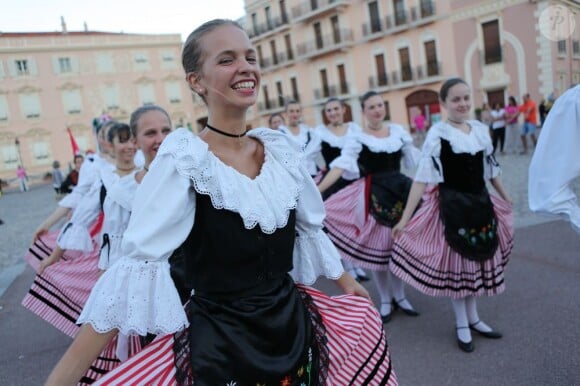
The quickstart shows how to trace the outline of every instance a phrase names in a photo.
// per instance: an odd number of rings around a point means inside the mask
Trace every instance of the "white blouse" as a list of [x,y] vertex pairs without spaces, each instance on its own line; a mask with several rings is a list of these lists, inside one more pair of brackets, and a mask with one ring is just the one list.
[[[120,249],[122,236],[127,226],[131,212],[132,204],[136,189],[138,184],[135,178],[136,171],[122,177],[112,171],[102,170],[100,177],[94,183],[90,190],[81,200],[71,219],[63,227],[57,241],[58,245],[63,249],[78,250],[89,252],[94,248],[90,232],[90,228],[98,217],[101,210],[101,186],[105,186],[106,194],[103,204],[104,219],[99,239],[101,246],[100,256],[98,265],[98,269],[106,269],[120,257]],[[106,233],[108,241],[108,245],[103,245],[103,237]]]
[[528,192],[529,204],[531,210],[539,213],[561,217],[568,220],[576,231],[580,233],[580,209],[576,195],[571,186],[574,179],[580,175],[580,154],[578,150],[580,143],[580,85],[568,90],[557,99],[550,111],[540,133],[529,168]]
[[[468,153],[474,155],[480,151],[484,151],[484,178],[489,179],[494,178],[501,174],[501,169],[493,157],[493,148],[489,134],[489,128],[481,122],[474,120],[466,121],[471,128],[470,133],[465,133],[446,122],[439,122],[430,128],[423,145],[421,158],[418,165],[414,180],[420,182],[431,184],[436,184],[443,182],[442,167],[440,159],[441,143],[441,138],[445,139],[449,142],[454,153]],[[435,167],[434,162],[436,163],[438,168]]]
[[116,166],[97,154],[93,154],[92,156],[87,156],[80,168],[78,180],[77,184],[69,194],[59,201],[59,206],[67,208],[75,209],[85,194],[89,192],[94,183],[98,180],[102,172],[113,172]]
[[95,286],[79,319],[79,323],[89,323],[100,333],[116,328],[125,334],[169,334],[188,326],[188,321],[176,289],[170,276],[168,259],[174,250],[182,244],[192,229],[196,206],[196,194],[209,195],[214,207],[239,213],[247,230],[259,226],[262,231],[270,234],[286,225],[292,208],[296,210],[296,239],[293,252],[293,269],[290,273],[296,282],[312,284],[320,274],[335,280],[344,273],[338,252],[322,230],[322,223],[325,213],[320,193],[302,162],[302,155],[298,146],[281,133],[267,128],[259,128],[248,131],[248,136],[258,139],[264,144],[265,159],[258,176],[252,179],[225,164],[210,151],[206,143],[185,129],[177,129],[165,139],[148,173],[137,190],[131,218],[122,242],[123,257],[103,274]]
[[321,152],[322,148],[322,142],[326,142],[335,147],[341,148],[341,154],[326,167],[329,169],[336,168],[340,168],[344,170],[342,177],[348,180],[351,180],[359,178],[358,166],[354,158],[361,151],[361,145],[356,139],[355,134],[360,133],[363,129],[354,122],[348,122],[345,135],[337,136],[329,129],[324,125],[317,126],[312,132],[312,138],[305,150],[306,157],[309,163],[314,162]]

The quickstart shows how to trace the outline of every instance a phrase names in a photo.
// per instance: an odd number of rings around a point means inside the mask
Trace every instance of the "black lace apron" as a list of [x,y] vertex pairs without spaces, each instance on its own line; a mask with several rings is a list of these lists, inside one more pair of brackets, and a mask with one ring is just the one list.
[[450,144],[447,140],[441,139],[441,160],[444,182],[439,184],[439,200],[440,216],[445,228],[445,238],[451,248],[465,258],[476,261],[484,261],[493,257],[498,247],[497,228],[497,221],[494,210],[484,179],[483,160],[484,152],[480,151],[474,155],[466,153],[457,154],[453,152]]

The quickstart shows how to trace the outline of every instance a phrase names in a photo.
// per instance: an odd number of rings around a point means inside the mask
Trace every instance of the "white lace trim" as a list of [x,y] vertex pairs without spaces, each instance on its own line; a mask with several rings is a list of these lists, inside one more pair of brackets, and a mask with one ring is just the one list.
[[380,152],[384,152],[393,153],[401,149],[404,145],[412,143],[412,139],[406,130],[402,126],[394,124],[390,124],[390,134],[388,137],[380,138],[375,137],[365,132],[359,133],[357,138],[362,144],[366,146],[372,151],[377,153]]
[[295,240],[293,255],[293,269],[290,273],[293,278],[296,282],[308,285],[312,285],[319,276],[324,276],[331,280],[335,280],[341,277],[344,271],[336,248],[322,230],[310,233],[299,233]]
[[207,144],[184,129],[179,129],[166,138],[159,153],[170,153],[174,157],[178,173],[192,181],[195,191],[209,196],[214,207],[218,209],[224,209],[236,212],[241,216],[246,229],[252,229],[258,224],[264,233],[271,234],[278,228],[283,228],[287,223],[290,211],[296,208],[300,191],[303,189],[304,177],[300,171],[302,156],[299,146],[284,134],[267,128],[257,128],[248,132],[248,136],[259,139],[264,144],[265,160],[256,179],[251,179],[219,160],[208,148]]
[[116,329],[124,335],[169,334],[182,330],[189,324],[178,294],[169,272],[169,263],[165,261],[146,261],[128,258],[124,258],[109,268],[96,283],[77,323],[89,323],[98,333],[104,333]]
[[315,128],[314,132],[319,138],[319,140],[329,143],[331,146],[343,148],[348,138],[363,131],[362,128],[353,122],[347,122],[347,130],[343,136],[337,136],[330,130],[324,125],[320,125]]
[[109,199],[128,211],[132,211],[132,205],[138,184],[135,179],[135,175],[138,171],[134,171],[134,172],[120,178],[112,182],[111,186],[106,186],[107,190],[107,198]]

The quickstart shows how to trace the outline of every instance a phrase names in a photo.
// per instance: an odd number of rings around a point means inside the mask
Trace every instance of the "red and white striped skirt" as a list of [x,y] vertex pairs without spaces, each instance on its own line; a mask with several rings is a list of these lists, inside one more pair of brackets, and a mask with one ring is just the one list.
[[364,199],[365,193],[365,179],[361,178],[328,198],[324,203],[326,211],[326,216],[324,222],[325,229],[330,239],[337,248],[342,258],[358,267],[378,271],[385,271],[389,269],[389,262],[392,250],[391,228],[378,223],[367,211],[365,207],[366,203]]
[[[95,242],[93,251],[86,253],[75,251],[67,251],[60,261],[46,268],[42,275],[37,275],[29,291],[22,301],[22,305],[67,335],[74,337],[78,330],[76,322],[94,285],[99,277],[99,271],[97,267],[99,251]],[[42,237],[31,246],[25,258],[33,268],[38,269],[39,262],[48,257],[57,243],[51,232],[47,237]]]
[[498,249],[492,258],[482,262],[468,260],[450,248],[444,237],[444,226],[440,218],[439,208],[438,187],[430,187],[423,196],[423,202],[400,236],[395,240],[390,265],[391,272],[426,295],[459,298],[470,296],[497,295],[505,290],[504,270],[508,262],[508,258],[513,246],[513,217],[511,205],[506,201],[496,195],[490,194],[497,220]]
[[[350,295],[330,297],[310,287],[299,286],[311,296],[321,316],[326,329],[327,345],[330,357],[326,384],[330,386],[355,385],[397,385],[397,381],[392,365],[386,337],[381,320],[375,308],[368,300]],[[157,339],[140,352],[96,382],[95,385],[177,385],[175,374],[174,338],[172,334]]]

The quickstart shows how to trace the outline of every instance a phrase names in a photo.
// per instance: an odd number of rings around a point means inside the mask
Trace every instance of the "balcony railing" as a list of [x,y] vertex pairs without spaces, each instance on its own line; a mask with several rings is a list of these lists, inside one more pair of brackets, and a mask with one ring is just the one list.
[[381,32],[386,30],[386,20],[376,19],[377,20],[373,20],[369,23],[364,23],[362,26],[363,34],[364,38],[370,35],[377,34]]
[[285,26],[289,24],[289,19],[286,13],[279,16],[271,19],[265,23],[258,24],[247,30],[248,36],[251,38],[255,38],[277,29],[280,27]]
[[385,73],[380,73],[376,75],[378,76],[370,76],[369,79],[369,88],[373,89],[376,88],[388,86],[389,82],[388,75],[385,71]]
[[430,0],[422,0],[419,7],[411,7],[411,21],[414,23],[418,23],[431,21],[433,16],[435,16],[435,3]]
[[271,111],[274,112],[281,111],[285,106],[287,101],[291,101],[291,100],[295,101],[300,102],[300,96],[301,95],[297,94],[292,96],[286,95],[288,96],[279,96],[275,98],[262,101],[257,103],[258,111],[263,112]]
[[346,0],[307,0],[296,6],[292,8],[292,14],[294,21],[299,22],[303,21],[307,21],[311,18],[320,16],[326,13],[346,6],[350,4],[350,1]]
[[294,60],[294,54],[292,50],[288,52],[281,52],[269,58],[265,58],[260,62],[260,66],[262,69],[266,69],[280,65],[283,65],[290,62]]
[[327,98],[334,97],[342,95],[348,95],[350,88],[348,83],[341,83],[338,85],[331,85],[318,89],[314,89],[314,95],[315,99],[319,100]]
[[425,65],[417,66],[416,71],[417,79],[419,80],[427,78],[440,76],[442,75],[441,66],[441,62],[429,62]]
[[313,56],[317,54],[343,48],[353,43],[353,34],[351,29],[341,29],[330,35],[322,36],[312,41],[300,44],[297,47],[298,56]]

